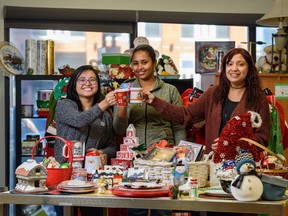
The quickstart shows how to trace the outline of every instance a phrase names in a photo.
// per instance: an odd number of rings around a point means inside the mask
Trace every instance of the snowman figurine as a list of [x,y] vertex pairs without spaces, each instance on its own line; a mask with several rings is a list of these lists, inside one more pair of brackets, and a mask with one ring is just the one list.
[[234,198],[240,201],[257,201],[261,196],[263,192],[263,185],[256,172],[256,165],[254,161],[255,160],[245,158],[241,160],[237,163],[236,168],[238,175],[232,182],[231,187],[231,192]]

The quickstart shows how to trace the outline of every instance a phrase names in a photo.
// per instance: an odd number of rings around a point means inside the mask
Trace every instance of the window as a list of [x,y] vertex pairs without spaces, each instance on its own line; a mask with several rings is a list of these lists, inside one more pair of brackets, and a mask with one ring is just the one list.
[[[277,32],[277,28],[265,27],[257,27],[256,30],[256,41],[259,42],[264,42],[264,44],[256,44],[256,60],[258,60],[260,56],[265,56],[264,48],[269,45],[272,45],[272,34],[274,34]],[[275,40],[273,43],[275,44]]]
[[103,53],[123,53],[127,48],[128,50],[130,46],[129,33],[120,33],[98,32],[79,31],[57,30],[48,30],[26,29],[19,29],[11,28],[9,32],[10,42],[16,46],[20,51],[25,58],[25,39],[42,40],[46,40],[50,39],[54,41],[55,45],[54,49],[55,55],[54,60],[55,70],[65,64],[68,64],[73,67],[77,67],[84,64],[88,64],[91,59],[96,59],[99,65],[101,64],[102,56]]
[[182,24],[181,27],[181,38],[185,38],[190,39],[194,38],[194,25]]
[[[154,49],[158,50],[160,54],[164,54],[170,56],[174,62],[179,71],[181,78],[189,78],[193,77],[196,81],[197,77],[195,74],[195,41],[235,41],[235,46],[244,48],[248,50],[248,45],[242,42],[248,41],[248,28],[246,27],[233,26],[203,25],[172,24],[170,23],[146,23],[142,22],[138,24],[138,30],[137,35],[141,36],[145,36],[148,38],[150,45],[152,45]],[[147,25],[152,29],[161,29],[161,33],[157,40],[145,31]]]

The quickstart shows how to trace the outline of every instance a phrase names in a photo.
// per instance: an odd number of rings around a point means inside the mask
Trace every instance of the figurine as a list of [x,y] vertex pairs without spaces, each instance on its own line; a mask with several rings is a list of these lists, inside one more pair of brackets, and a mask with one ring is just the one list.
[[106,192],[106,187],[107,185],[106,180],[104,176],[101,176],[98,181],[98,194],[105,194]]
[[179,191],[178,186],[174,186],[170,185],[169,188],[170,189],[169,192],[169,196],[173,199],[178,199],[178,195]]
[[261,196],[263,192],[263,185],[256,172],[256,165],[254,161],[250,159],[244,159],[240,161],[237,164],[236,168],[238,175],[232,183],[231,188],[231,192],[234,198],[240,201],[257,201]]

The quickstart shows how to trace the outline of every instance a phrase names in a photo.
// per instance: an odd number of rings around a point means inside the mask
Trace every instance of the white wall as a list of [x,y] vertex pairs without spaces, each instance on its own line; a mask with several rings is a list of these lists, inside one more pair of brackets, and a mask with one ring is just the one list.
[[[60,8],[95,9],[132,10],[164,11],[189,12],[225,13],[248,13],[263,14],[267,12],[272,4],[273,0],[207,0],[203,1],[189,0],[148,0],[144,1],[134,0],[107,0],[103,1],[91,0],[61,0],[63,1],[55,0],[44,1],[26,0],[1,0],[0,5],[0,41],[4,41],[4,21],[3,6],[35,7]],[[5,154],[5,123],[4,108],[5,104],[3,104],[5,92],[4,91],[4,81],[2,74],[0,74],[0,101],[2,101],[0,108],[0,170],[3,171],[4,169],[6,159]],[[0,186],[4,186],[4,178],[3,175],[0,179]]]

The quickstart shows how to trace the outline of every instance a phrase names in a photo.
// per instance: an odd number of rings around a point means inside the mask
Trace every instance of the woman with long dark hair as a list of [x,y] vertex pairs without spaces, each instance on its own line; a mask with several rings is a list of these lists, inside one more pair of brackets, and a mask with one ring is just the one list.
[[144,92],[145,101],[152,106],[159,112],[172,121],[189,126],[205,120],[205,151],[209,152],[212,150],[216,151],[218,147],[219,136],[223,128],[232,117],[242,114],[248,111],[253,111],[258,113],[261,117],[263,124],[253,131],[257,141],[267,147],[270,135],[270,115],[268,102],[261,88],[259,76],[252,57],[247,50],[240,48],[233,48],[223,58],[220,76],[220,83],[207,89],[203,95],[196,101],[186,107],[175,106],[160,99],[148,91]]

